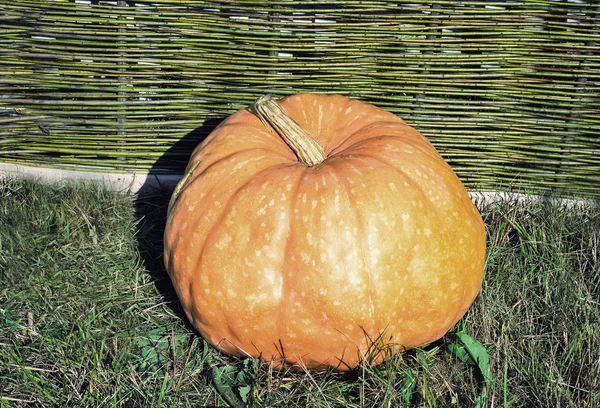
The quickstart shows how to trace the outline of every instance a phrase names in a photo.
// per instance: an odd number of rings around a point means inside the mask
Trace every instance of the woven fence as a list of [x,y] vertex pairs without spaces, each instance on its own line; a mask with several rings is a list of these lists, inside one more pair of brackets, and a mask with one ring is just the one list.
[[258,1],[153,1],[149,4],[130,1],[56,1],[0,0],[0,162],[104,172],[182,173],[192,149],[224,118],[266,93],[283,96],[302,91],[337,93],[369,102],[398,115],[430,139],[469,188],[477,190],[521,189],[532,193],[600,197],[600,1],[436,1],[401,3],[394,1]]

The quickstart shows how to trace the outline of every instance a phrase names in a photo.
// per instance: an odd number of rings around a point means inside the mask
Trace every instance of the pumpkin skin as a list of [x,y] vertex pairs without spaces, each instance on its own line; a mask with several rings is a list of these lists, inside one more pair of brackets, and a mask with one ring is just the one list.
[[365,359],[377,364],[392,353],[424,345],[441,338],[464,314],[478,294],[482,283],[486,248],[485,225],[461,182],[427,139],[395,115],[365,103],[338,95],[298,94],[278,102],[322,147],[328,157],[321,163],[310,167],[302,163],[277,133],[268,128],[249,110],[238,111],[219,125],[193,152],[185,176],[171,201],[164,239],[166,267],[187,317],[207,341],[226,354],[257,357],[282,365],[316,369],[334,367],[340,370],[351,369]]

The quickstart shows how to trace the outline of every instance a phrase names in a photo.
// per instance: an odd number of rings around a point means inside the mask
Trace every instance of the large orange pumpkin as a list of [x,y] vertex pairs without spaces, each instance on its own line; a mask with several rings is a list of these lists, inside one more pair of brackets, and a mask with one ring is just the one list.
[[252,109],[238,111],[219,125],[193,153],[185,175],[172,197],[165,235],[165,263],[184,310],[194,326],[210,343],[227,354],[259,357],[277,364],[298,365],[312,369],[332,366],[342,370],[350,369],[366,358],[376,363],[393,352],[427,344],[441,337],[462,317],[477,295],[482,282],[485,253],[485,229],[481,217],[458,178],[425,137],[392,114],[365,103],[338,95],[298,94],[278,102],[262,97]]

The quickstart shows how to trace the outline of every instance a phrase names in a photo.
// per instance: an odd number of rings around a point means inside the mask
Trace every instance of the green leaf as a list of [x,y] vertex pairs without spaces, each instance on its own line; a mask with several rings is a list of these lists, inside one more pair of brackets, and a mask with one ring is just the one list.
[[240,408],[245,406],[243,400],[237,395],[234,384],[235,380],[235,373],[236,367],[228,365],[220,367],[216,366],[212,368],[212,374],[215,385],[219,393],[229,405],[236,408]]
[[474,408],[481,408],[485,406],[486,387],[491,387],[493,379],[489,364],[489,357],[487,351],[483,345],[470,336],[460,330],[456,335],[458,340],[458,341],[448,346],[449,350],[458,358],[465,363],[476,367],[482,375],[485,384],[481,393],[476,397]]
[[214,383],[221,396],[225,399],[227,403],[236,408],[247,406],[251,394],[256,364],[255,360],[246,359],[241,368],[234,365],[229,365],[218,367],[213,367],[212,371]]
[[243,367],[238,374],[236,378],[239,389],[240,396],[244,403],[248,403],[249,396],[252,389],[252,383],[254,372],[254,360],[248,359],[244,361]]
[[412,369],[408,368],[405,375],[402,388],[402,399],[407,405],[411,404],[416,386],[417,385],[416,376]]
[[[483,345],[467,334],[463,332],[458,332],[457,336],[470,356],[475,362],[484,379],[486,384],[490,385],[492,381],[492,375],[489,364],[489,357],[487,351]],[[461,358],[458,354],[457,357]]]
[[465,363],[471,365],[473,365],[477,364],[475,362],[469,353],[466,349],[464,345],[456,343],[451,343],[448,347],[451,352],[458,358]]
[[248,402],[249,398],[252,388],[250,385],[245,385],[247,386],[240,387],[239,390],[240,396],[243,402],[246,403]]

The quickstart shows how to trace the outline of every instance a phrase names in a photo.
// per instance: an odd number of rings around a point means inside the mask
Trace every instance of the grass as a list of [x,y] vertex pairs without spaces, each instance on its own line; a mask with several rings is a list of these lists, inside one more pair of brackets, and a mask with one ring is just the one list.
[[[393,357],[376,367],[366,364],[351,373],[311,373],[277,370],[259,362],[226,357],[209,346],[194,332],[182,315],[161,262],[161,237],[167,196],[158,194],[135,201],[131,196],[113,193],[91,184],[49,185],[8,179],[0,182],[0,407],[36,406],[79,407],[127,406],[132,407],[221,406],[246,400],[250,406],[313,407],[600,407],[600,206],[596,204],[573,208],[534,202],[525,203],[501,202],[481,209],[488,229],[489,248],[486,276],[481,294],[458,326],[437,343]],[[480,367],[464,354],[463,334],[468,334],[487,351],[492,379],[486,382]]]

